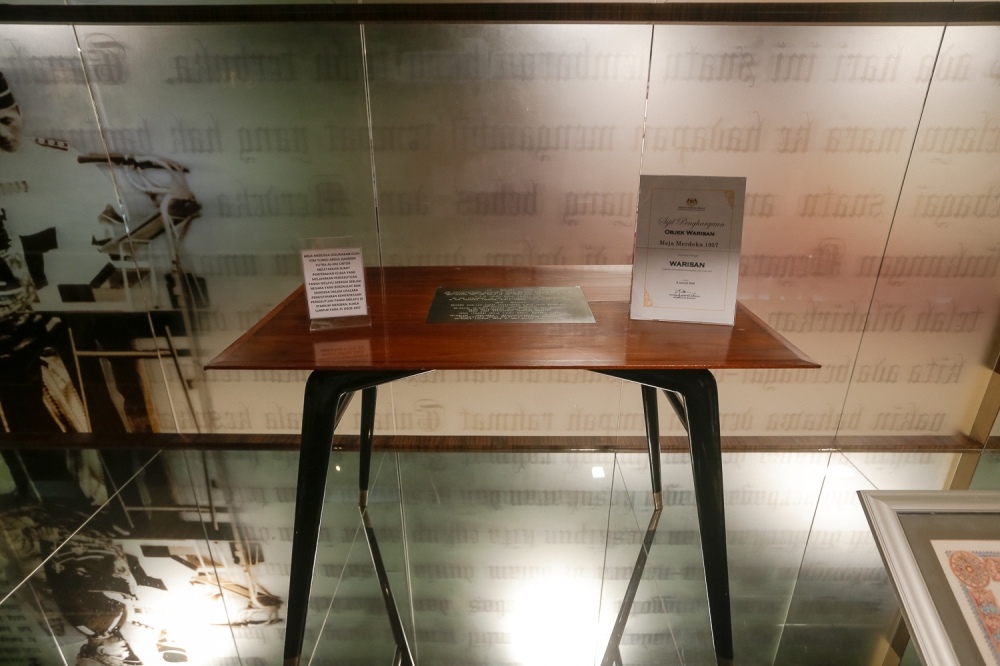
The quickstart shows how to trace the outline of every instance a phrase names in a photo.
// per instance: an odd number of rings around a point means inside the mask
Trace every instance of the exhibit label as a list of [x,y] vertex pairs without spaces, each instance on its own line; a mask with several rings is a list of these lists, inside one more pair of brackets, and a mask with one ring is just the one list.
[[595,319],[581,288],[577,287],[539,287],[460,289],[438,288],[425,323],[466,322],[533,323],[595,323]]
[[734,323],[745,192],[745,177],[641,176],[638,207],[630,316],[635,319],[712,323],[732,325]]
[[302,249],[301,254],[310,319],[368,315],[367,308],[364,275],[364,268],[361,248]]

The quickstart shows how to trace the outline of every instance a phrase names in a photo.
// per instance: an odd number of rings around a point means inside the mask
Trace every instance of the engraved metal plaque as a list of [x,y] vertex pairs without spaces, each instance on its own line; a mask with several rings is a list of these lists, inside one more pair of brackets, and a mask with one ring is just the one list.
[[541,287],[464,289],[438,288],[425,323],[466,322],[549,323],[595,323],[595,319],[581,288],[577,287]]

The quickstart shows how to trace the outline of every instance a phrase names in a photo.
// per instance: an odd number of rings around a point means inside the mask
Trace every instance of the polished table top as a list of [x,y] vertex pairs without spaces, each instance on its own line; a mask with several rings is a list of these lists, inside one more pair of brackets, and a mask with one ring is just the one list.
[[[629,320],[631,266],[459,267],[393,267],[365,269],[371,326],[311,331],[304,288],[297,290],[205,367],[215,369],[391,370],[567,368],[601,370],[748,368],[807,368],[820,366],[738,303],[734,326]],[[526,287],[531,286],[581,286],[597,323],[556,324],[468,322],[426,324],[425,320],[437,288]]]

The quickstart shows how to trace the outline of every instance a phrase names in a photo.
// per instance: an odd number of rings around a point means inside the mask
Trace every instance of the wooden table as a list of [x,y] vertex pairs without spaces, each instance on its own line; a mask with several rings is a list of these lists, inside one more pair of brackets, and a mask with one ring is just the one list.
[[[205,367],[209,369],[312,369],[305,392],[284,657],[286,666],[297,666],[301,655],[333,433],[355,391],[363,391],[359,489],[360,512],[397,647],[394,663],[412,665],[412,658],[368,516],[367,498],[377,386],[433,369],[586,369],[641,384],[655,509],[601,666],[621,664],[619,645],[662,509],[656,388],[662,389],[688,431],[714,645],[719,664],[731,664],[733,657],[717,387],[710,369],[755,368],[815,368],[819,366],[739,304],[734,327],[629,320],[630,266],[599,267],[396,267],[367,269],[366,277],[371,326],[311,332],[305,295],[301,287]],[[530,286],[581,286],[597,322],[592,324],[525,324],[478,322],[426,324],[425,320],[437,288],[520,287]]]

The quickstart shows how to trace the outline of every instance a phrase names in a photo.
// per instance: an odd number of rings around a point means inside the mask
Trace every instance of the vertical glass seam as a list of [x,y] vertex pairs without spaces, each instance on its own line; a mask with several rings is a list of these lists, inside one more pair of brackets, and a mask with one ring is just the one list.
[[[615,471],[618,465],[617,456],[617,451],[613,451],[611,485],[609,494],[608,513],[606,529],[606,538],[601,575],[600,590],[598,600],[597,619],[599,628],[600,624],[603,604],[603,594],[606,577],[608,551],[610,540],[610,528],[613,505],[613,499]],[[594,662],[595,666],[600,653],[600,644],[595,644]],[[600,639],[602,632],[598,631],[598,640]],[[620,421],[620,405],[619,407],[619,423]]]
[[[664,618],[678,659],[678,663],[684,666],[684,662],[679,647],[673,627],[666,610],[666,606],[663,600],[663,595],[660,590],[658,581],[655,576],[651,578],[656,592],[656,597],[659,602],[664,613]],[[633,499],[629,492],[623,470],[619,465],[618,470],[621,475],[623,488],[624,488],[629,510],[632,516],[637,531],[641,535],[644,531],[638,520]],[[640,539],[640,546],[645,553],[648,561],[650,551],[646,548],[644,543]]]
[[411,621],[413,640],[413,652],[414,660],[418,662],[418,642],[417,638],[413,594],[411,576],[411,571],[404,506],[403,487],[399,457],[400,455],[398,451],[394,453],[397,477],[397,485],[399,497],[400,517],[404,563],[408,596],[411,617]]
[[[651,25],[649,55],[647,66],[647,77],[645,89],[642,133],[642,137],[640,145],[639,166],[639,176],[641,180],[645,142],[648,116],[648,108],[649,94],[651,82],[651,74],[655,33],[655,25]],[[637,220],[638,212],[638,198],[637,196],[635,214]]]
[[344,560],[344,562],[329,604],[317,634],[317,639],[314,644],[308,661],[306,666],[311,666],[319,644],[319,639],[322,635],[330,615],[334,601],[335,600],[341,584],[358,536],[363,525],[363,520],[359,519],[355,534]]
[[[363,525],[363,520],[359,519],[355,534],[345,558],[341,573],[320,627],[317,632],[315,641],[306,666],[311,666],[327,623],[348,563],[359,533]],[[377,483],[385,458],[384,452],[380,459],[374,478],[371,483],[369,491],[373,496]]]
[[[242,660],[227,602],[221,586],[221,582],[207,530],[202,512],[202,508],[198,495],[190,465],[187,455],[188,451],[180,451],[184,461],[185,467],[199,519],[213,573],[215,574],[215,581],[226,617],[238,663],[243,666]],[[206,493],[210,500],[212,490],[210,486],[206,486]],[[206,468],[205,472],[206,484],[208,477]],[[229,511],[233,511],[234,507],[229,505]],[[191,540],[196,544],[196,540]]]
[[828,455],[828,459],[825,471],[817,494],[812,517],[808,529],[806,541],[803,548],[794,584],[788,598],[788,604],[786,607],[784,617],[779,630],[778,640],[776,642],[774,655],[771,661],[772,666],[776,665],[777,659],[779,654],[785,628],[787,624],[791,607],[795,597],[795,592],[805,559],[808,552],[813,529],[822,499],[828,472],[832,464],[832,456],[835,454],[831,451]]
[[369,144],[369,148],[372,182],[372,189],[375,219],[376,245],[378,250],[379,266],[383,264],[382,257],[381,234],[379,223],[379,215],[376,168],[374,148],[369,79],[367,57],[365,31],[365,26],[362,22],[359,26],[362,61],[362,69],[365,97],[365,103]]
[[872,289],[865,317],[847,384],[834,436],[834,443],[839,434],[843,420],[843,416],[851,390],[854,375],[865,339],[867,327],[875,297],[878,292],[882,269],[899,206],[905,186],[906,178],[919,134],[921,123],[924,113],[945,37],[947,28],[947,23],[943,27],[924,97],[907,160],[902,176],[892,217],[887,231],[875,280]]

